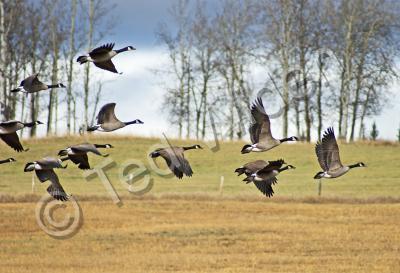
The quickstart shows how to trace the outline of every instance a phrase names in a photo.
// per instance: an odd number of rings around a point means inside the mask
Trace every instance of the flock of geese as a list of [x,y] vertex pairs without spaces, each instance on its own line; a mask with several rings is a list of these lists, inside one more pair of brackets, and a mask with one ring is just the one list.
[[[54,169],[68,167],[63,165],[63,162],[68,160],[74,163],[79,169],[86,170],[91,169],[88,156],[89,153],[104,157],[109,154],[103,154],[98,150],[113,148],[112,144],[99,144],[84,143],[76,145],[72,145],[63,149],[58,152],[59,158],[47,157],[34,161],[25,164],[24,172],[35,172],[40,182],[50,181],[50,185],[46,191],[54,198],[61,201],[67,201],[70,197],[64,190]],[[287,141],[298,141],[297,137],[293,136],[288,138],[276,139],[272,136],[270,120],[265,110],[262,99],[258,97],[251,107],[252,122],[249,129],[252,144],[245,144],[241,150],[242,154],[253,152],[264,152],[272,149]],[[272,197],[274,193],[272,186],[277,183],[277,175],[286,170],[295,169],[292,165],[288,164],[282,159],[272,161],[256,160],[245,164],[235,170],[239,176],[243,174],[247,177],[242,180],[248,183],[253,183],[266,197]],[[340,160],[339,151],[333,129],[329,127],[324,134],[322,141],[317,142],[315,149],[319,164],[323,170],[315,175],[314,179],[329,178],[335,178],[343,175],[353,168],[366,166],[362,162],[347,166],[342,164]],[[201,145],[182,147],[172,146],[158,149],[150,153],[151,158],[160,157],[164,159],[169,168],[177,178],[181,179],[184,175],[189,177],[193,176],[193,170],[184,155],[185,151],[193,149],[202,149]],[[77,60],[80,64],[91,62],[99,68],[115,73],[121,74],[116,69],[111,59],[120,53],[136,49],[130,45],[118,50],[114,50],[114,43],[109,43],[94,49],[86,55],[79,56]],[[105,132],[111,132],[133,124],[144,124],[138,119],[126,122],[120,121],[115,114],[115,103],[108,103],[101,107],[96,119],[96,124],[86,128],[88,132],[98,131]],[[0,138],[17,152],[27,151],[30,149],[24,149],[16,132],[27,127],[32,127],[43,123],[39,121],[33,121],[28,123],[13,120],[0,122]],[[49,85],[42,82],[37,78],[40,74],[36,73],[21,81],[18,87],[10,92],[33,93],[54,88],[66,88],[62,83]],[[0,160],[0,164],[17,161],[13,158]]]

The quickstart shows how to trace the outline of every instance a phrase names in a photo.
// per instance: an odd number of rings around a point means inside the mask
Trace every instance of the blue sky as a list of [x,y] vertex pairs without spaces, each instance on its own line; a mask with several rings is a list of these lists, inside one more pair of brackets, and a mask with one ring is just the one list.
[[[168,9],[173,1],[159,0],[137,0],[133,1],[125,0],[111,0],[117,5],[113,13],[116,18],[116,25],[111,36],[101,42],[115,42],[117,48],[129,45],[136,47],[137,51],[122,54],[113,59],[118,70],[123,72],[123,76],[101,71],[101,79],[108,82],[104,85],[104,91],[101,104],[111,102],[117,102],[116,112],[118,117],[125,121],[140,118],[146,123],[139,126],[130,126],[120,131],[124,134],[136,134],[150,136],[161,136],[162,131],[172,135],[176,135],[175,129],[170,126],[165,114],[160,111],[164,90],[165,82],[153,73],[151,69],[160,68],[169,64],[162,46],[157,44],[155,33],[159,21],[169,22]],[[377,122],[381,138],[394,140],[400,125],[400,96],[398,91],[399,85],[392,86],[393,96],[389,105],[383,110],[381,115],[373,119]],[[272,123],[276,137],[280,137],[281,128],[278,120]],[[332,123],[336,128],[337,121],[334,117],[333,119],[325,123],[326,127]],[[369,131],[372,120],[367,121],[367,130]],[[314,136],[318,133],[313,131]],[[208,3],[215,3],[213,0]]]

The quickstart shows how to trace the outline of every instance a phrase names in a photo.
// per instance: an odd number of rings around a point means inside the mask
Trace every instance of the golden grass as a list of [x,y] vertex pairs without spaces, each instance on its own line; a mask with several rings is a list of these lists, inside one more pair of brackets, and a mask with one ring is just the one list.
[[400,204],[329,204],[279,203],[258,201],[218,200],[193,200],[168,198],[126,200],[121,208],[108,201],[81,202],[85,222],[76,236],[65,240],[56,240],[43,233],[35,223],[34,214],[35,203],[0,203],[0,272],[7,272],[147,272],[329,272],[397,272],[400,267]]

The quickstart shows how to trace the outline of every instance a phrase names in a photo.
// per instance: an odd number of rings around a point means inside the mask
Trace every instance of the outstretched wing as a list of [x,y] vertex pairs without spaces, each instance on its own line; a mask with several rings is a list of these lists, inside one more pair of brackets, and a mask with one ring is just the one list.
[[115,115],[114,108],[115,110],[116,103],[109,103],[105,105],[100,109],[100,110],[97,117],[97,122],[98,124],[111,123],[120,122]]
[[87,154],[81,154],[77,155],[68,155],[69,159],[75,164],[78,165],[79,168],[83,170],[87,170],[90,169],[90,165],[89,163]]
[[343,167],[340,159],[339,150],[335,136],[333,128],[329,127],[324,133],[321,143],[317,143],[316,150],[317,157],[322,169],[326,171],[333,171]]
[[255,181],[253,182],[259,191],[263,193],[264,195],[268,197],[272,197],[274,193],[273,189],[271,185],[273,185],[277,183],[277,181],[276,177],[274,177],[267,180],[261,181]]
[[165,159],[168,166],[173,173],[180,179],[183,177],[183,174],[190,177],[192,176],[193,172],[189,163],[184,157],[183,152],[178,151],[175,149],[171,148],[166,150],[166,149],[159,151],[160,155]]
[[32,78],[32,82],[31,80],[32,86],[36,85],[40,85],[43,83],[38,79],[39,73],[35,73],[35,74],[31,76]]
[[110,60],[106,60],[108,61],[98,62],[94,62],[94,65],[100,68],[114,73],[118,73],[118,72],[115,67],[112,61]]
[[37,176],[41,182],[44,182],[50,180],[51,184],[47,189],[47,191],[51,196],[57,200],[64,201],[68,201],[69,197],[64,190],[59,181],[58,177],[54,171],[52,170],[35,170]]
[[89,51],[89,56],[94,59],[98,57],[108,53],[113,50],[113,48],[115,44],[113,43],[107,43],[109,44],[105,44],[94,49],[90,52]]
[[325,156],[323,150],[322,143],[318,141],[316,144],[315,149],[315,150],[319,164],[322,170],[327,171],[329,169],[326,163]]
[[271,133],[270,124],[270,120],[264,108],[262,100],[259,96],[251,107],[252,123],[249,129],[250,137],[253,144],[262,142],[267,143],[273,139]]
[[0,137],[4,142],[15,150],[15,151],[20,152],[24,151],[24,149],[19,140],[19,138],[16,132],[9,134],[1,134]]
[[275,170],[279,170],[282,166],[284,164],[284,160],[282,159],[278,159],[280,160],[273,161],[269,161],[267,166],[266,166],[262,169],[257,172],[257,174],[263,175],[261,174],[267,174]]

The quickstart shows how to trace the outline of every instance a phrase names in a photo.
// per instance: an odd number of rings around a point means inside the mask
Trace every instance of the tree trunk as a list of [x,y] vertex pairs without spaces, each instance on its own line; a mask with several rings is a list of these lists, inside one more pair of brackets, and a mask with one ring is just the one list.
[[[57,38],[56,29],[53,29],[52,32],[53,39],[52,40],[53,51],[52,70],[52,84],[57,84],[58,80],[58,66],[59,50],[58,48],[59,44],[57,40]],[[52,133],[52,129],[53,116],[54,104],[55,98],[53,89],[50,89],[49,92],[48,116],[47,123],[47,135],[53,134]],[[53,22],[53,28],[56,28],[55,22]]]
[[72,99],[72,91],[73,73],[73,69],[75,50],[75,24],[77,5],[77,0],[72,0],[71,15],[70,21],[71,20],[69,47],[69,58],[68,63],[69,61],[68,74],[67,99],[67,133],[70,134],[71,132],[71,119],[75,117],[72,116],[72,105],[71,107]]
[[[5,34],[5,22],[4,5],[4,1],[0,0],[0,67],[4,69],[5,68],[5,53],[6,49]],[[4,70],[0,73],[0,88],[5,86],[5,81]],[[4,107],[6,107],[6,99],[5,94],[2,100],[3,104],[4,102]]]
[[[90,64],[86,63],[85,71],[84,92],[84,120],[86,125],[88,124],[89,120],[88,112],[89,102],[89,89],[90,69]],[[89,2],[89,22],[88,43],[88,51],[90,51],[92,46],[93,38],[93,34],[94,14],[94,0],[88,0]]]
[[317,132],[318,130],[318,138],[319,142],[321,140],[322,128],[323,124],[322,123],[322,86],[323,66],[323,61],[321,60],[321,56],[319,56],[318,67],[319,73],[318,77],[317,96],[317,109],[318,123],[317,128],[318,126]]

